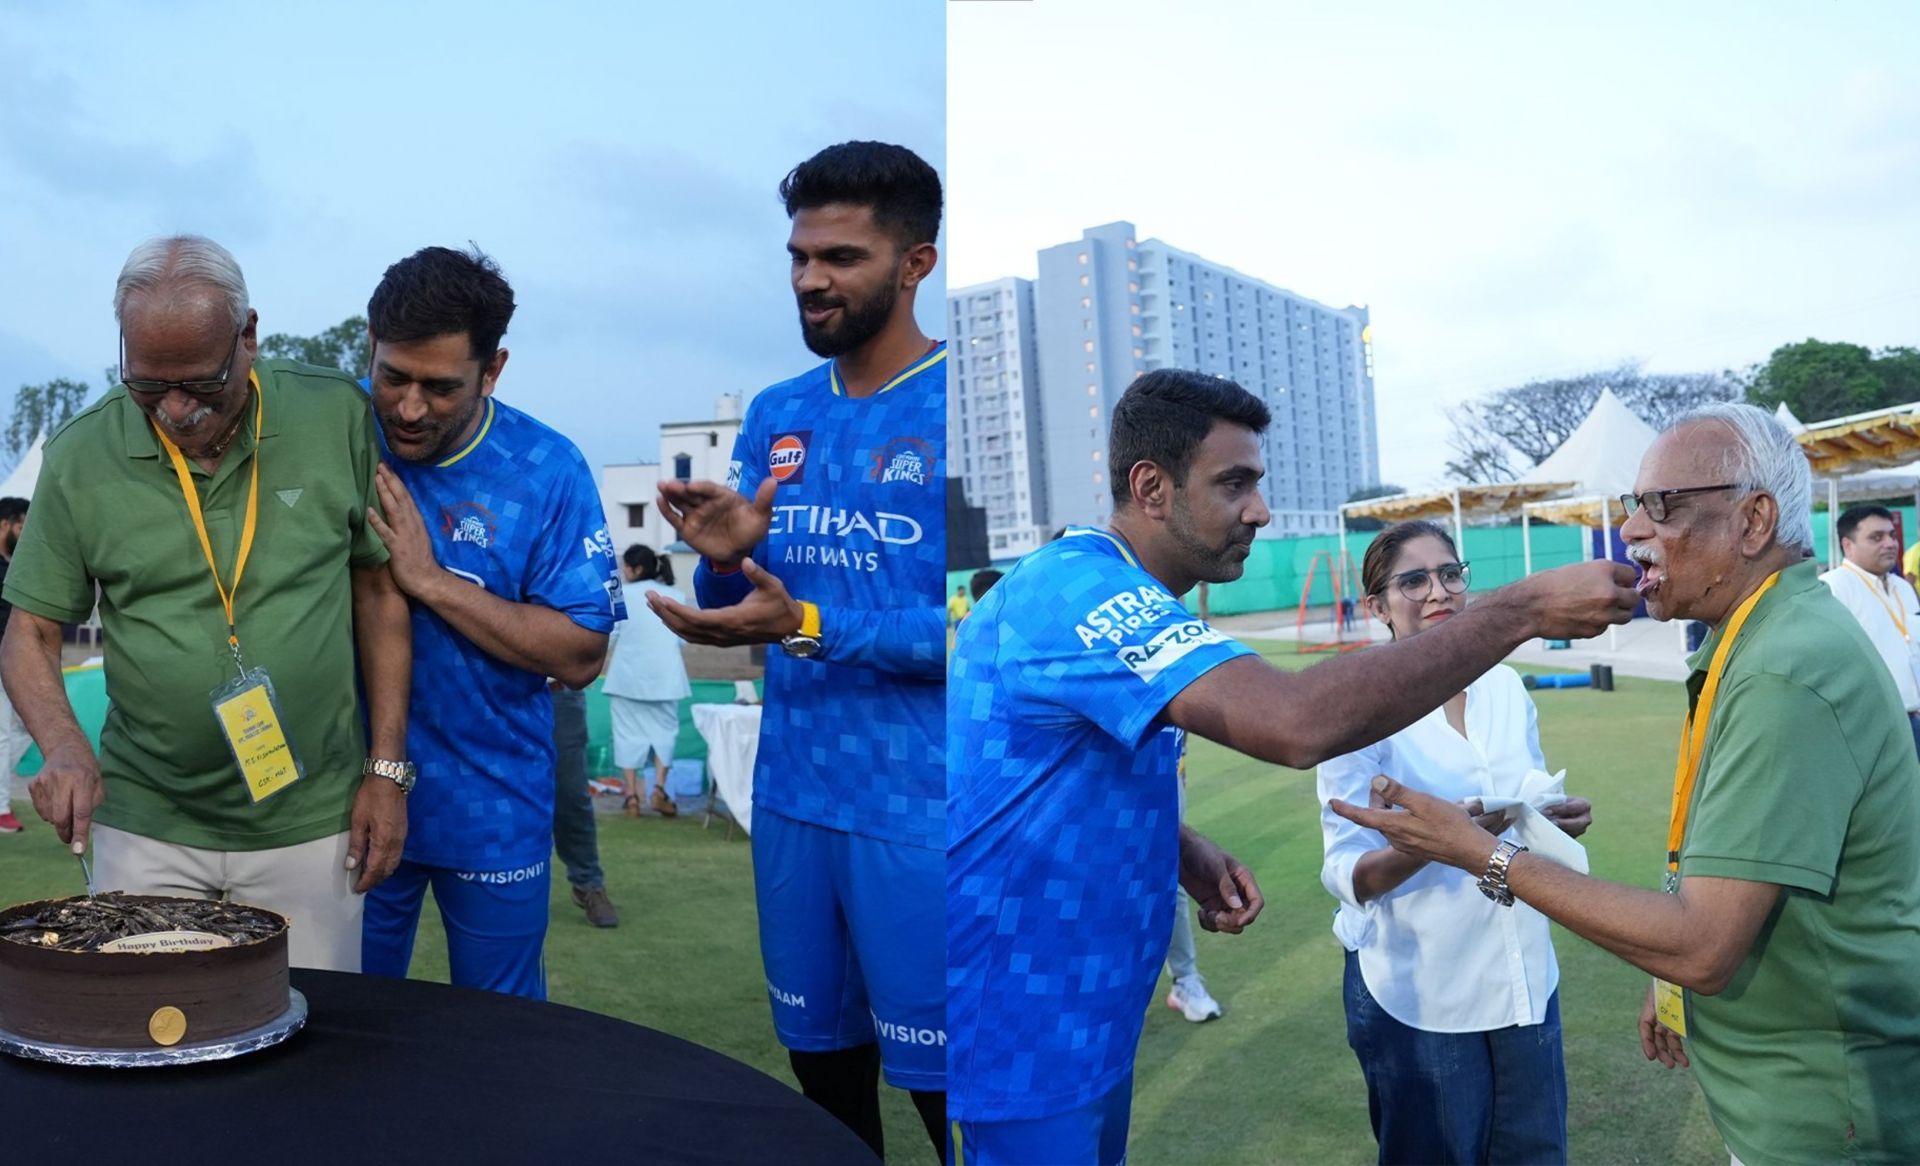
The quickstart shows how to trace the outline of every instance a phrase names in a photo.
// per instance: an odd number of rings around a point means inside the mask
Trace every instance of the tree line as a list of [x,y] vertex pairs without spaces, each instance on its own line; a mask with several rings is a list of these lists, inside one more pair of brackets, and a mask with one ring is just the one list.
[[1555,451],[1586,417],[1603,389],[1611,388],[1628,408],[1657,430],[1700,405],[1741,399],[1772,411],[1783,403],[1804,424],[1920,401],[1920,348],[1890,347],[1875,351],[1861,345],[1810,339],[1776,348],[1766,360],[1742,372],[1648,373],[1636,362],[1568,377],[1540,379],[1487,393],[1450,410],[1447,473],[1455,480],[1472,484],[1512,481]]
[[[87,383],[67,378],[56,378],[45,383],[22,385],[15,393],[13,407],[0,437],[8,462],[16,461],[32,444],[37,435],[50,435],[85,406],[92,393]],[[367,375],[371,358],[366,318],[353,316],[312,336],[283,333],[270,334],[260,342],[259,357],[270,359],[288,359],[319,366],[337,368],[356,377]],[[120,383],[120,370],[111,366],[103,371],[104,393]]]

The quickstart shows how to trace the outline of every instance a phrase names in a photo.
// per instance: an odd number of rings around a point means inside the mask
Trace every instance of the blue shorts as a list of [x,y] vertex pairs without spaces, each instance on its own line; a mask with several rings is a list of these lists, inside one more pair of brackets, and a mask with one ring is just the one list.
[[885,1080],[898,1089],[944,1091],[946,1070],[944,853],[817,826],[759,809],[752,820],[752,843],[761,947],[776,1033],[785,1048],[805,1052],[825,1052],[879,1042]]
[[987,1122],[953,1121],[950,1130],[949,1166],[1029,1166],[1040,1162],[1062,1166],[1125,1166],[1133,1079],[1131,1072],[1106,1094],[1070,1112],[1037,1119]]
[[468,872],[402,861],[394,874],[366,894],[363,918],[363,973],[403,978],[407,973],[426,890],[430,884],[448,936],[450,978],[454,984],[542,1000],[547,999],[543,949],[549,914],[550,862],[544,858],[532,866],[506,871]]

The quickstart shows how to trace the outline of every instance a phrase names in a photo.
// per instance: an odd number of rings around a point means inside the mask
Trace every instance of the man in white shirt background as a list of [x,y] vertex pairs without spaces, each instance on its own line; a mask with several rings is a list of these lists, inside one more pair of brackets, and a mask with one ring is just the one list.
[[1920,626],[1920,594],[1897,570],[1902,552],[1893,514],[1885,507],[1871,505],[1849,508],[1838,518],[1837,531],[1844,557],[1840,566],[1820,577],[1859,622],[1892,675],[1913,729],[1916,746],[1920,750],[1920,682],[1916,681],[1914,637]]

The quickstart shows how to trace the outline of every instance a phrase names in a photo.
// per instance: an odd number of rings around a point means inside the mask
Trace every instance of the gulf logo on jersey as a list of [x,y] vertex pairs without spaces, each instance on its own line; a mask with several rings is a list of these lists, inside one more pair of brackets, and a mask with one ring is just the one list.
[[769,473],[780,484],[800,484],[803,480],[808,443],[812,434],[810,430],[776,435],[770,448],[769,461]]

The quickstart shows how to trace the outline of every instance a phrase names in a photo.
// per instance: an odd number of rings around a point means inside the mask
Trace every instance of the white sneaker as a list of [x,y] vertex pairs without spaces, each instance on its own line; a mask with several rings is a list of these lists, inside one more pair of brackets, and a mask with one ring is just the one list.
[[1186,1020],[1197,1023],[1222,1016],[1222,1007],[1209,993],[1198,973],[1175,980],[1166,1001],[1168,1007],[1182,1013]]

